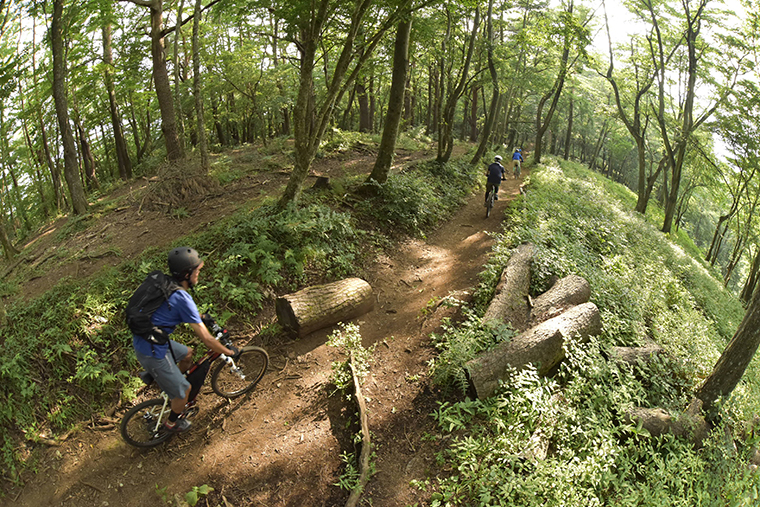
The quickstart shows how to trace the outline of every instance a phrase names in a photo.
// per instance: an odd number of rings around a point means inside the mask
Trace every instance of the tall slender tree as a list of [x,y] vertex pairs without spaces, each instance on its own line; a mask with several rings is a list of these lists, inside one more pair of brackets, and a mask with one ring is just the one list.
[[71,199],[73,212],[78,215],[87,214],[89,206],[79,175],[76,146],[75,141],[69,120],[69,113],[66,86],[66,77],[64,45],[64,37],[62,24],[64,0],[53,0],[53,14],[50,32],[51,45],[53,60],[53,95],[60,134],[62,139],[64,155],[64,174]]

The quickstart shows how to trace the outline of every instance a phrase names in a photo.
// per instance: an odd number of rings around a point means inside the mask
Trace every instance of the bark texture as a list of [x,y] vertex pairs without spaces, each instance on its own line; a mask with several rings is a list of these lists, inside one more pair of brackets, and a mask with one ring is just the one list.
[[371,286],[364,280],[357,278],[350,278],[331,283],[307,288],[297,292],[277,298],[276,303],[276,311],[279,323],[286,331],[295,336],[302,337],[312,332],[337,323],[353,319],[371,310],[374,305]]
[[611,355],[612,359],[624,362],[629,364],[634,365],[640,362],[647,363],[655,356],[663,352],[663,349],[658,345],[654,343],[641,347],[613,347],[611,350]]
[[633,407],[626,415],[627,422],[638,425],[645,429],[654,437],[660,436],[666,433],[671,433],[679,437],[690,439],[698,447],[708,435],[709,428],[704,418],[701,414],[702,408],[702,401],[695,398],[685,413],[675,417],[665,410],[660,408],[653,408]]
[[528,302],[528,297],[531,273],[530,272],[534,245],[527,243],[518,246],[502,273],[500,280],[496,288],[496,293],[483,317],[483,321],[494,321],[510,323],[515,331],[523,331],[527,328],[530,315],[530,308]]
[[402,115],[409,59],[408,54],[412,20],[408,19],[399,23],[394,48],[394,61],[390,94],[384,129],[377,159],[369,178],[382,184],[386,181],[391,168]]
[[53,60],[53,95],[57,120],[62,140],[64,156],[64,174],[70,194],[73,211],[75,215],[83,215],[87,213],[89,206],[79,175],[79,171],[75,139],[69,121],[69,111],[65,80],[66,78],[63,26],[63,0],[55,0],[53,4],[53,15],[50,32]]
[[559,280],[547,291],[534,299],[530,317],[530,325],[536,325],[560,314],[571,307],[585,303],[589,301],[591,292],[589,283],[582,277],[575,275],[570,275]]
[[756,291],[744,317],[731,341],[722,354],[711,373],[696,393],[696,397],[703,401],[706,411],[711,410],[714,403],[721,397],[730,395],[739,382],[760,345],[760,292]]
[[500,381],[508,381],[511,369],[521,369],[531,363],[536,364],[539,374],[545,375],[562,361],[565,357],[563,345],[566,339],[578,335],[583,339],[600,333],[602,329],[600,313],[595,304],[589,302],[574,307],[560,315],[540,324],[470,361],[465,365],[471,388],[478,398],[483,399],[492,396],[498,387]]

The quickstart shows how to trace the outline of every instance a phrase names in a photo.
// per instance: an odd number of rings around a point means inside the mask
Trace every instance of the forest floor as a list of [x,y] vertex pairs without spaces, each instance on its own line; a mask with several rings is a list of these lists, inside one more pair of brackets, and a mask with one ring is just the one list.
[[[354,451],[354,404],[331,392],[331,362],[343,359],[338,351],[324,343],[333,329],[325,329],[298,340],[282,339],[261,343],[251,331],[229,328],[239,342],[266,346],[270,356],[270,369],[252,394],[228,402],[214,395],[206,384],[199,399],[200,413],[194,418],[192,430],[153,450],[141,451],[124,444],[116,424],[85,425],[59,445],[45,449],[35,472],[25,475],[23,486],[7,488],[1,504],[28,507],[57,506],[131,506],[179,505],[175,498],[205,484],[215,489],[197,505],[221,506],[343,506],[349,494],[337,486],[345,467],[340,454]],[[428,361],[436,355],[429,336],[453,310],[429,305],[433,299],[453,295],[466,300],[478,284],[478,275],[487,259],[507,201],[519,193],[520,180],[505,180],[493,214],[486,220],[481,192],[475,192],[452,218],[423,240],[407,239],[363,269],[365,278],[373,288],[377,303],[372,311],[357,320],[364,345],[377,347],[362,391],[368,402],[375,471],[362,498],[374,507],[428,505],[430,494],[410,484],[410,480],[425,481],[446,473],[435,460],[435,454],[445,447],[431,416],[442,396],[428,378]],[[287,171],[250,174],[225,187],[220,194],[208,196],[189,217],[173,218],[159,211],[145,211],[137,195],[151,181],[138,180],[120,189],[120,204],[62,242],[55,232],[66,225],[65,218],[53,223],[27,244],[22,259],[39,273],[22,288],[24,297],[35,297],[63,276],[89,276],[106,265],[113,265],[140,254],[146,246],[161,247],[180,237],[232,213],[238,207],[264,193],[276,194],[287,180]],[[355,153],[316,161],[313,175],[339,176],[371,170],[375,155]],[[430,152],[397,154],[397,166],[433,156]],[[116,423],[127,408],[120,406],[113,419]],[[61,258],[60,251],[70,252],[70,260]],[[273,308],[263,318],[273,319]]]

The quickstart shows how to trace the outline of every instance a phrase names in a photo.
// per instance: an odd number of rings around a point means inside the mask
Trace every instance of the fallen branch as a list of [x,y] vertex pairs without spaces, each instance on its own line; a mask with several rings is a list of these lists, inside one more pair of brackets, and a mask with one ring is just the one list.
[[354,364],[354,355],[352,351],[349,364],[354,382],[356,400],[359,408],[362,436],[362,449],[360,457],[360,476],[357,485],[353,488],[345,507],[355,507],[358,503],[361,497],[363,491],[369,479],[370,473],[370,462],[371,444],[366,403],[361,391],[360,382]]
[[100,492],[101,493],[105,493],[105,491],[99,487],[96,486],[90,483],[80,480],[79,482],[84,485],[94,489]]

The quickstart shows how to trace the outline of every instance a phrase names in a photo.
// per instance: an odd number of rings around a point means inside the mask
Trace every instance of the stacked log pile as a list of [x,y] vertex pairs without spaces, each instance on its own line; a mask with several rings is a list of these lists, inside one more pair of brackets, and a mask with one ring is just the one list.
[[471,389],[478,398],[483,399],[493,395],[500,383],[508,380],[511,371],[521,369],[530,364],[536,364],[539,374],[546,374],[558,365],[564,358],[564,344],[566,339],[577,336],[583,340],[600,333],[602,328],[599,310],[594,303],[589,302],[590,287],[587,281],[581,277],[573,275],[560,279],[548,290],[534,300],[529,297],[529,287],[533,248],[532,244],[525,244],[518,247],[503,272],[494,297],[484,316],[484,320],[510,324],[519,334],[509,341],[503,343],[468,362],[466,367]]
[[[532,260],[534,247],[528,243],[518,247],[503,271],[493,299],[482,320],[502,324],[510,324],[518,333],[515,337],[467,362],[465,366],[472,393],[482,400],[494,395],[500,382],[508,382],[511,374],[531,364],[535,365],[539,374],[548,375],[564,358],[564,345],[567,338],[576,337],[584,341],[602,331],[599,309],[590,301],[590,284],[582,277],[571,275],[558,280],[544,293],[532,299],[529,294]],[[660,408],[632,407],[625,416],[625,422],[643,427],[654,437],[668,432],[690,440],[698,447],[707,435],[709,427],[702,414],[701,402],[696,398],[683,414],[672,414]],[[664,350],[653,341],[640,347],[612,347],[608,360],[634,365],[649,362]],[[545,459],[553,429],[552,415],[547,414],[521,456],[532,461]]]

